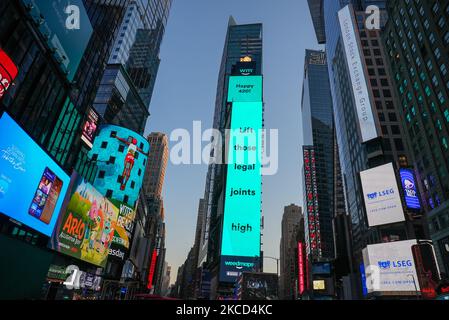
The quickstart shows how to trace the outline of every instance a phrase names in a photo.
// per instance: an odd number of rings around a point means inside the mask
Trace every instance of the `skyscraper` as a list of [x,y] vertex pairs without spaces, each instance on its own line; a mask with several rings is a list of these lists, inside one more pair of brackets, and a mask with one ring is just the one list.
[[[235,67],[246,57],[252,70],[251,75],[259,77],[262,73],[262,24],[254,24],[238,25],[231,16],[228,27],[218,79],[217,91],[213,123],[213,127],[221,132],[224,138],[225,129],[229,129],[231,115],[228,101],[229,81]],[[213,274],[211,283],[212,291],[212,298],[216,297],[216,292],[224,288],[220,294],[225,295],[233,293],[230,285],[220,286],[220,258],[222,242],[222,228],[224,215],[225,197],[226,171],[227,165],[212,163],[209,166],[206,181],[204,198],[206,203],[206,209],[203,221],[199,259],[199,264],[203,265],[204,269]],[[216,157],[224,154],[225,149],[225,142],[223,138],[223,144],[215,147],[211,152],[211,157]]]
[[302,106],[303,135],[304,143],[303,151],[305,155],[304,162],[305,189],[304,202],[307,206],[305,212],[306,251],[311,257],[312,261],[331,260],[335,258],[334,246],[333,217],[333,191],[334,163],[333,156],[334,152],[332,100],[329,85],[326,54],[321,51],[307,50],[305,61]]
[[392,79],[399,98],[399,105],[404,132],[410,143],[412,171],[416,174],[416,183],[420,192],[422,206],[427,214],[428,228],[435,247],[441,272],[449,273],[449,162],[449,110],[448,106],[449,96],[449,3],[445,1],[407,1],[400,0],[388,3],[389,21],[384,32],[383,37],[385,48],[392,74]]
[[[366,170],[390,163],[396,170],[391,180],[395,181],[398,169],[407,165],[409,157],[407,141],[404,137],[404,130],[400,124],[400,112],[392,85],[390,72],[386,67],[386,58],[381,39],[381,31],[387,20],[384,1],[324,1],[322,13],[324,17],[326,38],[326,51],[329,63],[329,77],[332,96],[335,128],[340,160],[347,212],[351,219],[350,239],[352,238],[351,251],[353,267],[355,271],[362,260],[361,252],[368,244],[408,239],[423,235],[420,218],[411,220],[409,216],[404,214],[401,203],[399,209],[402,213],[400,223],[394,224],[385,221],[379,224],[370,223],[367,219],[366,199],[360,179],[360,174]],[[365,22],[368,17],[365,8],[372,4],[378,5],[380,12],[380,29],[369,28]],[[353,280],[359,278],[359,274]]]
[[153,132],[148,135],[148,140],[150,144],[150,152],[144,182],[144,194],[148,197],[162,198],[162,190],[164,182],[166,169],[168,161],[169,152],[168,147],[168,140],[167,136],[163,133],[157,132]]
[[102,79],[101,84],[96,96],[94,106],[99,115],[105,122],[126,127],[139,133],[142,135],[150,112],[148,111],[160,62],[159,53],[171,5],[172,0],[161,0],[155,1],[142,0],[129,2],[108,60],[108,65]]
[[302,218],[303,218],[301,207],[291,204],[291,205],[284,207],[284,211],[282,219],[281,228],[280,253],[280,264],[279,287],[279,299],[288,300],[294,299],[295,287],[295,273],[296,267],[294,263],[295,259],[290,258],[295,257],[296,241],[291,241],[296,239],[296,231],[299,224],[303,222]]

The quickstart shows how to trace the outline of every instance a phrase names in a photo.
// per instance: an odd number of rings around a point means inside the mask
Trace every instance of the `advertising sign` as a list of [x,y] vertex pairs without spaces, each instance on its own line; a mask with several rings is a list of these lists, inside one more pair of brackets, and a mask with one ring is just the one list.
[[104,267],[108,257],[109,248],[112,241],[119,211],[115,206],[82,177],[74,174],[71,181],[71,190],[66,199],[56,227],[52,237],[51,246],[52,249],[62,253],[93,264],[100,267]]
[[18,72],[18,70],[16,66],[10,57],[0,48],[0,99],[1,99],[12,83],[16,77]]
[[369,226],[374,226],[388,224],[405,221],[404,213],[402,205],[401,198],[397,183],[394,169],[392,162],[391,163],[361,172],[360,175],[364,197],[365,205]]
[[421,207],[418,195],[417,186],[416,188],[414,173],[412,169],[405,168],[401,168],[399,171],[400,173],[402,188],[403,189],[406,206],[409,209],[413,210],[417,210],[421,209]]
[[25,225],[46,235],[51,236],[69,184],[70,178],[26,133],[8,114],[4,113],[0,120],[0,176],[0,212]]
[[114,234],[111,245],[109,250],[109,254],[111,257],[115,257],[123,261],[127,258],[127,254],[130,248],[130,244],[135,222],[136,210],[132,208],[125,204],[115,200],[111,200],[111,203],[119,209],[118,219],[114,229]]
[[256,62],[252,61],[248,62],[238,62],[233,66],[232,71],[232,75],[235,76],[247,76],[254,75],[256,72]]
[[99,117],[97,113],[91,108],[88,113],[87,119],[84,124],[81,138],[84,143],[90,148],[94,147],[93,146],[93,142],[95,138],[95,134],[97,129],[98,121]]
[[116,200],[125,203],[134,209],[143,182],[149,150],[150,149],[149,142],[142,136],[126,128],[112,125],[105,125],[100,127],[100,131],[94,142],[93,147],[89,153],[90,158],[96,159],[98,167],[97,175],[93,184],[96,189],[110,199]]
[[368,293],[389,293],[414,295],[420,290],[419,283],[412,251],[412,246],[417,244],[417,240],[402,241],[369,245],[363,251],[364,266],[366,277],[366,286]]
[[298,291],[299,295],[303,294],[305,290],[305,284],[304,265],[304,253],[305,253],[304,249],[304,245],[302,242],[298,242]]
[[440,275],[432,243],[420,243],[412,246],[412,250],[421,289],[422,296],[428,299],[432,299],[436,298],[437,294],[437,288],[440,282]]
[[228,102],[232,102],[231,121],[228,145],[227,171],[225,195],[223,228],[221,250],[221,260],[220,281],[234,282],[243,271],[258,271],[260,251],[261,197],[261,154],[262,142],[259,135],[262,129],[263,104],[262,99],[262,76],[231,76],[229,82]]
[[307,254],[310,254],[314,257],[320,258],[322,254],[320,227],[318,194],[315,159],[315,152],[313,146],[303,146],[303,153],[305,182],[306,200],[305,199],[306,206],[305,227],[306,249]]
[[47,0],[21,0],[27,7],[31,8],[30,13],[34,21],[38,23],[40,33],[47,39],[50,49],[54,50],[56,56],[61,66],[66,73],[69,81],[72,81],[90,39],[93,30],[82,0],[55,0],[51,1]]
[[353,17],[352,6],[349,5],[338,12],[339,19],[349,73],[352,85],[355,104],[359,122],[359,126],[363,143],[378,137],[377,130],[373,114],[373,110],[365,72],[365,68],[361,54],[361,50],[358,36],[356,33],[357,27],[354,16]]
[[228,102],[262,102],[263,81],[262,76],[231,76],[229,79],[228,98]]
[[153,286],[153,282],[156,265],[157,259],[158,254],[156,249],[154,249],[152,254],[149,271],[148,275],[147,288],[147,289],[151,289]]

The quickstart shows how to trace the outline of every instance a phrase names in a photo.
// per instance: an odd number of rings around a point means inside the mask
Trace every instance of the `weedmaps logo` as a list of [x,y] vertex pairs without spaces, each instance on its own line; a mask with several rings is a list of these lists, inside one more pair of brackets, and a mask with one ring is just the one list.
[[233,261],[225,261],[225,265],[230,267],[234,267],[239,270],[244,268],[250,268],[254,267],[255,264],[251,262],[247,262]]

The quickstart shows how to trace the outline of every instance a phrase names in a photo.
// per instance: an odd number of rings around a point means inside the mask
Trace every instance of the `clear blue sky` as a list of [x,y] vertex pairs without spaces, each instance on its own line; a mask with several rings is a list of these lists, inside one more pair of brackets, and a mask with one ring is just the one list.
[[[160,55],[161,63],[150,109],[151,115],[145,132],[157,131],[169,134],[176,128],[185,128],[192,132],[192,121],[202,121],[203,130],[212,126],[218,74],[229,15],[233,15],[238,24],[262,22],[264,26],[264,78],[265,124],[267,129],[274,128],[279,129],[279,170],[277,175],[264,177],[263,194],[263,212],[266,220],[263,240],[265,255],[279,257],[280,226],[284,206],[293,203],[302,205],[301,150],[302,141],[300,108],[305,48],[321,49],[316,40],[306,0],[174,0]],[[172,267],[172,281],[174,281],[178,267],[183,263],[193,243],[199,199],[203,196],[207,165],[191,165],[175,166],[169,163],[163,191],[165,205],[167,233],[166,245],[167,249],[166,259]],[[276,262],[266,259],[265,271],[276,272]]]

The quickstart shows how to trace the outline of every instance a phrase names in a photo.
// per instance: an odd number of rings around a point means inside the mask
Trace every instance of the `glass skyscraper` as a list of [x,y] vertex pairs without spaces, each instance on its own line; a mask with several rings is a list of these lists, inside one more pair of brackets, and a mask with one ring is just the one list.
[[[249,56],[256,63],[254,75],[262,75],[262,24],[250,24],[240,25],[236,23],[234,19],[230,17],[228,27],[219,74],[213,124],[213,128],[220,130],[223,136],[227,127],[230,114],[227,104],[228,82],[234,65],[238,63],[242,57]],[[205,213],[203,217],[201,239],[199,253],[198,266],[203,268],[204,272],[210,272],[213,274],[212,283],[212,295],[215,295],[219,286],[218,279],[220,256],[221,237],[224,206],[224,185],[226,178],[224,169],[226,165],[213,163],[209,165],[206,179],[204,200],[205,202]],[[211,151],[211,158],[216,153],[224,154],[224,146],[225,140],[222,145]]]
[[[316,174],[316,186],[317,194],[312,196],[317,197],[317,202],[310,207],[306,205],[304,212],[305,216],[306,248],[314,261],[331,260],[335,259],[333,223],[333,189],[334,165],[333,154],[334,154],[332,101],[329,84],[326,55],[323,51],[306,50],[302,103],[302,114],[304,147],[314,151],[316,172],[311,174]],[[309,194],[305,194],[304,204],[309,204]],[[313,241],[314,237],[319,238],[315,246]]]
[[404,132],[410,141],[413,166],[417,177],[416,181],[420,191],[422,205],[427,215],[428,228],[434,244],[441,271],[449,274],[449,126],[449,27],[449,3],[445,1],[420,1],[398,0],[388,4],[388,13],[390,18],[383,36],[387,55],[392,72],[392,77],[399,99],[403,122]]

